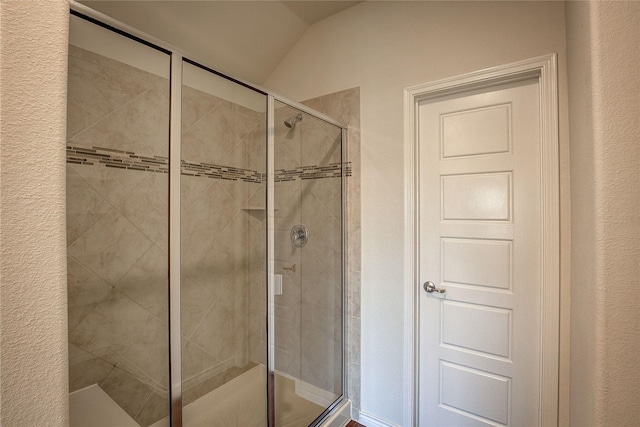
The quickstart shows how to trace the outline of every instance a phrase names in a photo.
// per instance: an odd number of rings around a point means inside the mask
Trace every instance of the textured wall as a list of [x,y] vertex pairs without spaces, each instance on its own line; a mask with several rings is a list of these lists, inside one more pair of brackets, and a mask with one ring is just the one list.
[[1,99],[0,210],[1,221],[0,238],[1,257],[0,262],[0,332],[0,389],[1,425],[6,426],[65,426],[68,418],[67,387],[65,233],[65,188],[64,155],[66,97],[68,5],[63,1],[4,1],[0,2],[1,52]]
[[572,261],[574,274],[572,292],[571,425],[634,426],[640,418],[640,367],[636,355],[640,353],[640,195],[640,145],[638,141],[640,133],[640,78],[637,70],[640,65],[640,4],[636,2],[569,2],[567,6],[567,28],[569,60],[572,164],[573,257]]

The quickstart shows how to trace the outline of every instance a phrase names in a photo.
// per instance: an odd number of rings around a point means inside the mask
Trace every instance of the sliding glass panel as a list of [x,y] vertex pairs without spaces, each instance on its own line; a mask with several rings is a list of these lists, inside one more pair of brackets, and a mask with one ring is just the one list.
[[185,61],[183,65],[182,110],[181,254],[182,383],[184,425],[228,426],[266,426],[266,240],[266,96]]
[[168,206],[169,55],[71,15],[69,56],[67,178],[68,297],[69,314],[69,373],[71,426],[111,425],[116,426],[148,426],[168,415],[168,327],[167,322]]
[[274,299],[275,315],[276,425],[309,425],[342,394],[342,300],[342,157],[341,129],[324,121],[276,101],[275,116],[275,293]]

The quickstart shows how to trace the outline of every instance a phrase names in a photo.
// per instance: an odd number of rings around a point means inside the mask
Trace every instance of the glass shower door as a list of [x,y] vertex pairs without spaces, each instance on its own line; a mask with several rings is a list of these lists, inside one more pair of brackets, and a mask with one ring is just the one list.
[[266,95],[219,76],[203,67],[184,61],[182,70],[181,243],[181,317],[183,425],[230,426],[266,426],[266,300],[266,187],[265,183],[266,159]]
[[67,151],[67,223],[70,423],[72,427],[92,425],[149,426],[168,414],[168,330],[167,307],[168,229],[169,66],[168,54],[88,22],[78,16],[70,16]]
[[276,102],[274,130],[275,208],[274,217],[274,310],[275,402],[277,426],[310,425],[343,393],[343,318],[342,165],[342,135],[341,128],[281,102]]
[[182,425],[263,427],[316,425],[343,393],[344,210],[343,129],[312,114],[276,100],[273,116],[274,98],[160,47],[84,18],[78,11],[70,18],[69,98],[67,164],[69,347],[71,427],[105,424],[136,427]]

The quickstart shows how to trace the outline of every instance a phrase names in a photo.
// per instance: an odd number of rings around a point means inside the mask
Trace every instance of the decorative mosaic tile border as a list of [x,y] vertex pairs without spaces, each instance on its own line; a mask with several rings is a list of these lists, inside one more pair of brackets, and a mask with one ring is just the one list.
[[[325,166],[303,166],[290,170],[280,169],[275,171],[275,182],[283,182],[299,180],[304,180],[330,178],[338,178],[342,176],[342,163],[333,163]],[[351,176],[351,164],[349,161],[346,166],[346,172],[347,176]]]
[[66,152],[67,163],[87,165],[103,165],[107,167],[163,173],[168,173],[168,157],[158,156],[149,157],[137,155],[133,152],[99,147],[95,147],[88,148],[84,147],[67,145],[67,154]]
[[[160,173],[169,173],[168,157],[162,156],[141,156],[129,151],[112,149],[94,146],[90,148],[78,146],[67,145],[66,163],[94,166],[102,165],[106,167]],[[257,183],[263,183],[266,179],[266,174],[251,170],[213,164],[188,162],[183,160],[181,164],[181,175]],[[334,163],[324,166],[304,166],[289,170],[281,169],[275,171],[275,182],[286,182],[291,181],[330,178],[339,178],[342,174],[342,163]],[[346,175],[351,176],[351,162],[347,162],[346,167]]]
[[197,163],[187,162],[183,160],[181,163],[181,174],[183,175],[201,177],[214,178],[226,180],[240,181],[256,183],[260,183],[264,181],[263,174],[256,171],[225,166],[216,165],[205,163]]

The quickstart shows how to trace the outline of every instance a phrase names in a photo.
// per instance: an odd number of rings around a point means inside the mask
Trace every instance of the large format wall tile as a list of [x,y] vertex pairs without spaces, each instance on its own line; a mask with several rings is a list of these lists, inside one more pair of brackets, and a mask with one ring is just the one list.
[[90,147],[95,146],[112,149],[130,151],[146,156],[165,155],[168,151],[167,131],[168,109],[153,111],[147,105],[163,105],[163,90],[157,89],[152,89],[145,92],[133,100],[71,138],[70,142],[77,145]]
[[117,62],[70,45],[69,70],[68,114],[68,136],[72,137],[115,110],[151,88],[148,73],[140,71],[132,73],[133,67],[123,68],[119,71],[117,66],[112,67],[108,66]]
[[68,168],[72,169],[79,176],[97,192],[101,196],[114,206],[132,191],[137,186],[144,180],[149,178],[149,173],[140,171],[130,170],[124,170],[115,168],[99,167],[88,167],[84,165],[72,164],[68,164]]
[[166,236],[166,231],[168,228],[168,174],[150,173],[148,177],[122,200],[118,205],[117,209],[152,242],[156,242],[161,238]]
[[[70,53],[69,137],[71,146],[120,150],[110,164],[117,167],[118,157],[151,162],[159,173],[107,167],[96,157],[68,166],[69,244],[69,337],[74,356],[70,362],[70,384],[76,388],[97,383],[143,427],[167,415],[167,210],[168,184],[167,165],[168,80],[72,46]],[[266,170],[265,115],[185,86],[183,92],[183,161],[196,163],[194,170],[214,167],[213,173],[182,177],[182,327],[186,401],[190,401],[229,381],[256,363],[266,363],[266,223],[264,174]],[[283,273],[284,294],[276,298],[276,369],[329,390],[336,390],[341,342],[333,338],[339,335],[340,275],[340,180],[328,177],[337,175],[304,167],[340,163],[340,133],[326,123],[308,118],[292,129],[277,125],[276,166],[281,182],[276,182],[276,269]],[[308,225],[312,238],[306,248],[292,248],[287,235],[292,225],[302,222]],[[295,113],[289,106],[276,110],[278,124]],[[282,270],[296,265],[297,272]]]
[[219,182],[212,180],[211,184],[197,198],[188,208],[183,209],[181,229],[182,250],[182,265],[183,273],[192,276],[196,276],[196,263],[209,248],[217,241],[217,237],[235,216],[239,213],[235,203],[228,193]]
[[228,117],[232,116],[230,105],[221,105],[208,112],[205,116],[196,122],[187,130],[183,132],[182,141],[182,159],[188,161],[195,161],[203,163],[222,164],[222,159],[224,155],[234,147],[236,143],[234,130],[229,122]]
[[167,288],[168,282],[167,272],[168,258],[167,254],[156,245],[152,245],[149,249],[127,272],[114,286],[120,290],[138,304],[166,324],[168,323]]
[[168,370],[166,325],[120,291],[114,289],[107,299],[97,304],[94,310],[85,317],[69,336],[70,343],[125,369],[145,375],[148,380],[160,385]]
[[94,190],[75,172],[69,167],[66,168],[67,196],[67,240],[68,244],[73,242],[105,214],[111,207],[107,200]]
[[68,254],[82,264],[111,284],[116,284],[120,279],[152,245],[151,241],[147,238],[120,213],[113,209],[102,217],[95,225],[68,247]]

